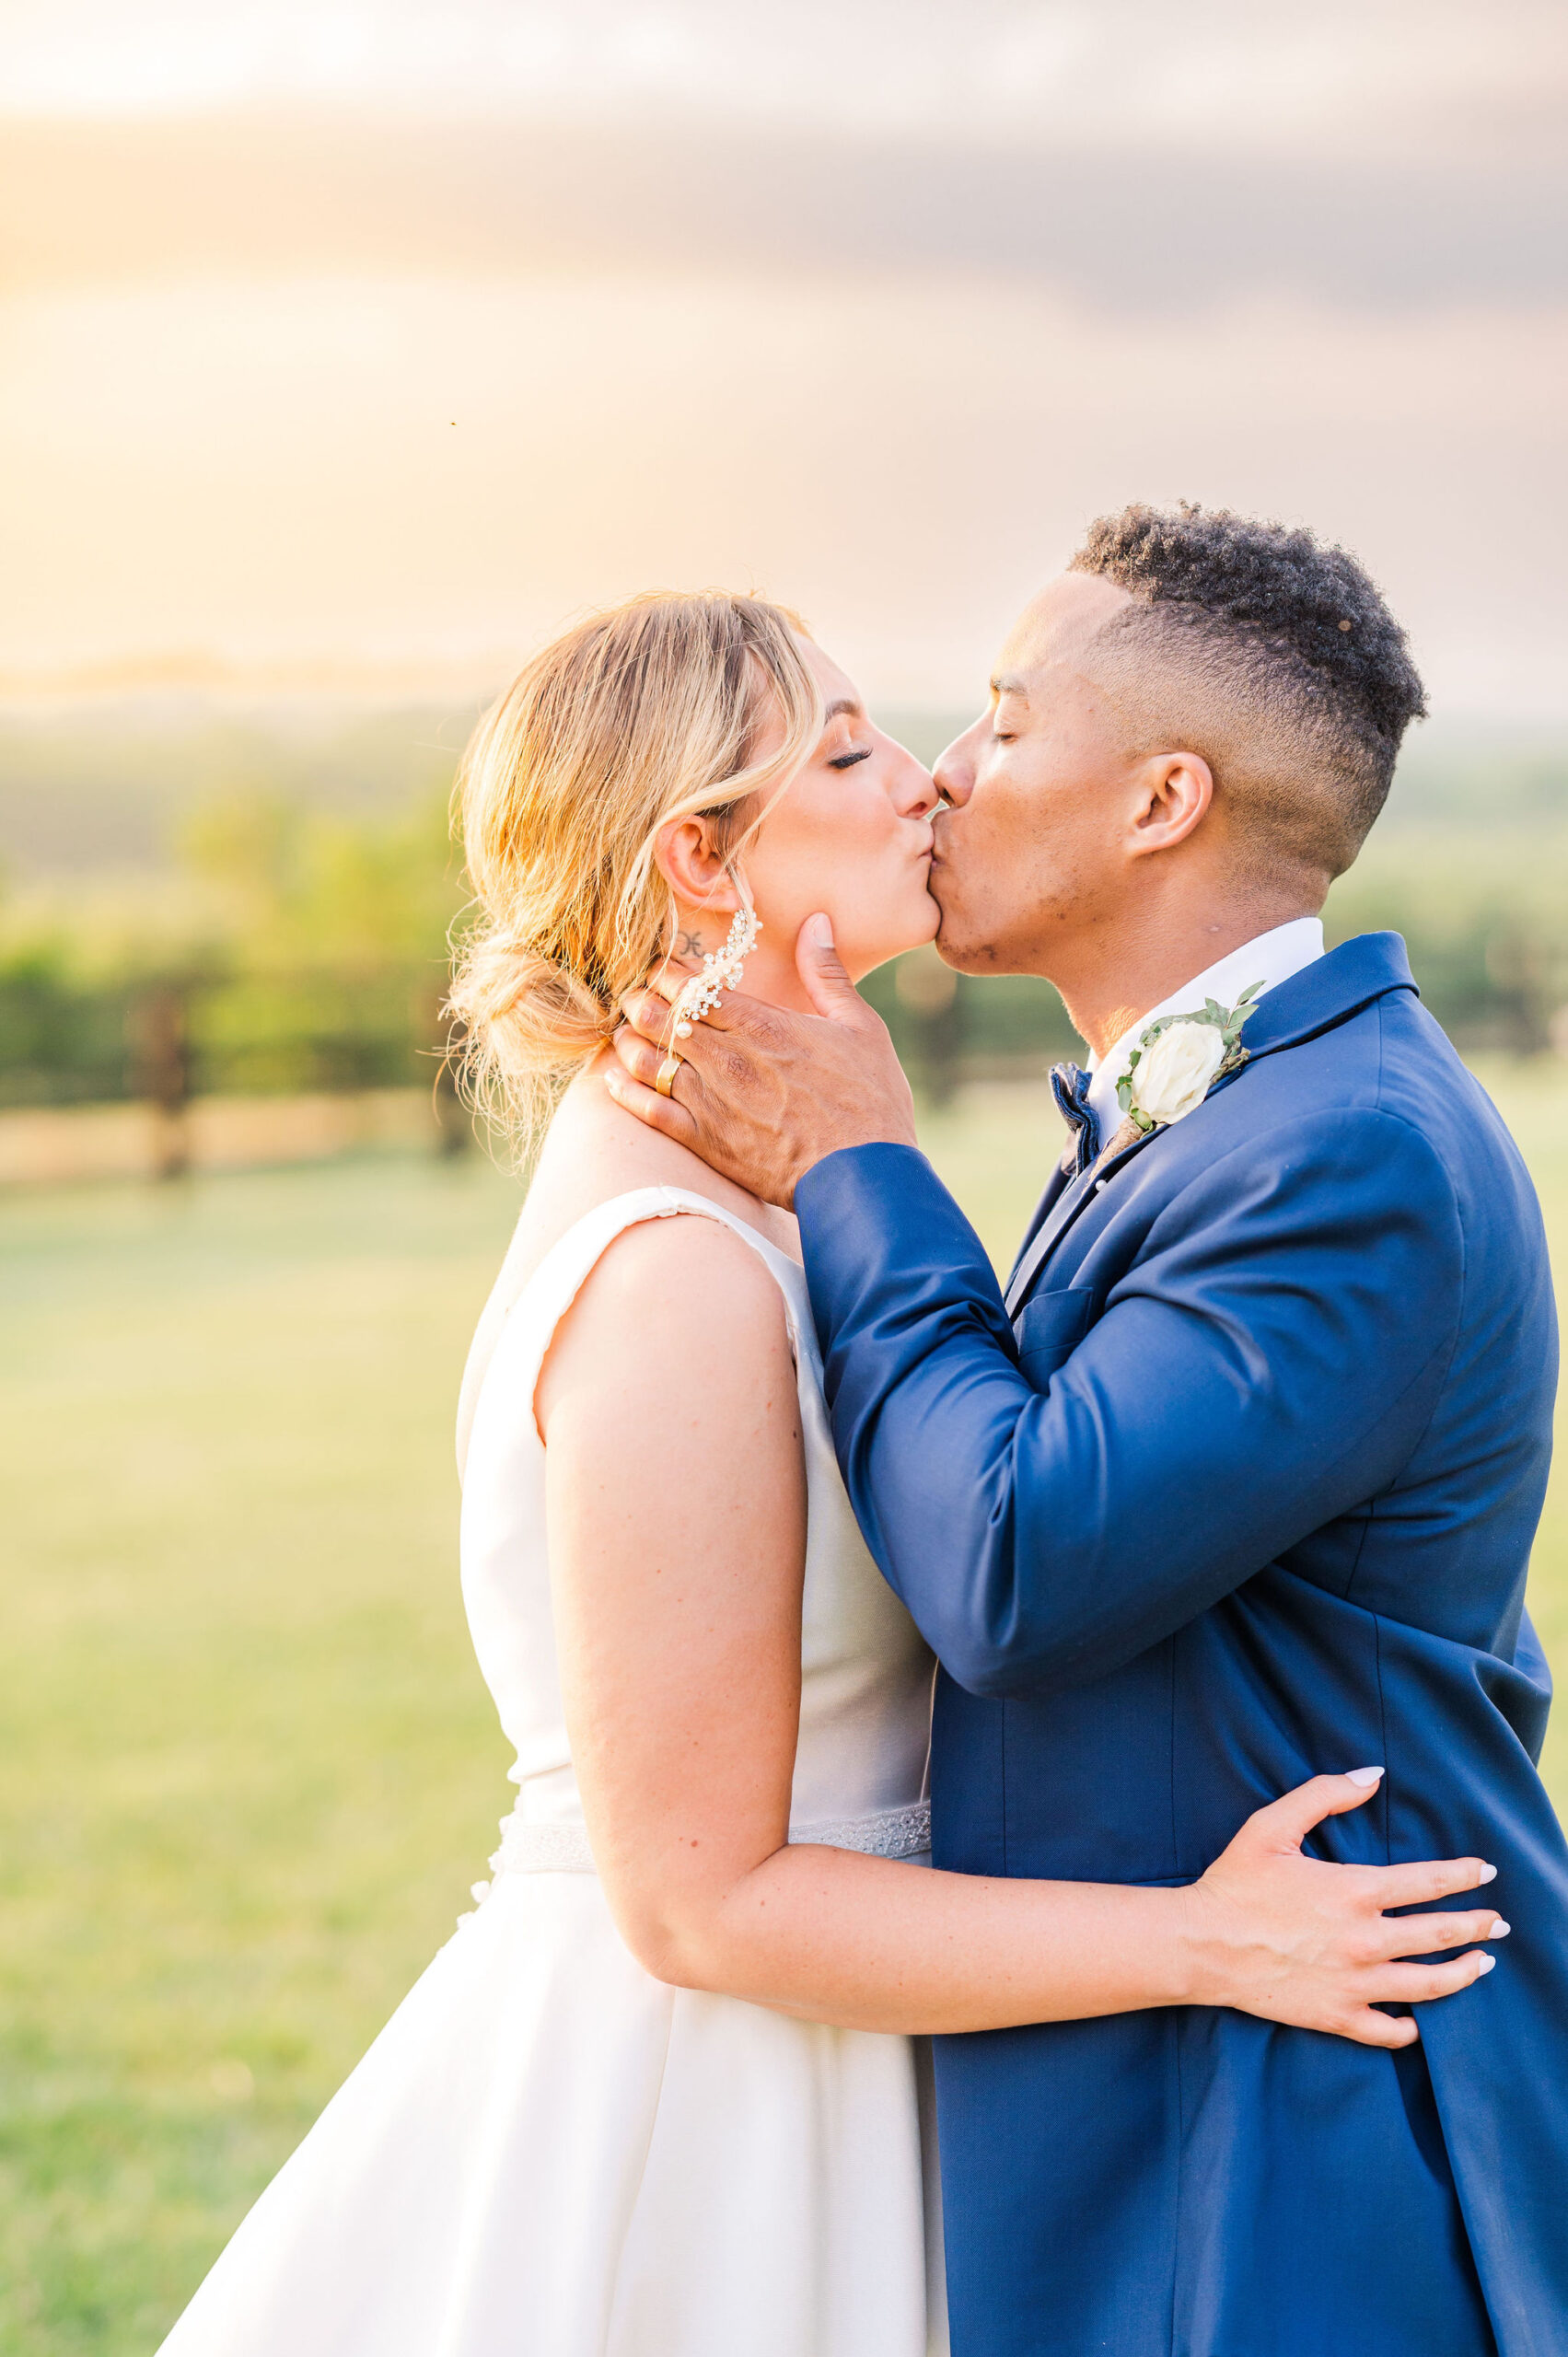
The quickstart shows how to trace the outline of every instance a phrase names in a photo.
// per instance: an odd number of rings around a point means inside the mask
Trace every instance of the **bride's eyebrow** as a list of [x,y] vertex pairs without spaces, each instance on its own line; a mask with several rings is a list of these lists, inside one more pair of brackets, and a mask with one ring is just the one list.
[[863,716],[863,707],[856,699],[850,698],[841,698],[829,704],[824,712],[824,726],[837,717],[846,715]]

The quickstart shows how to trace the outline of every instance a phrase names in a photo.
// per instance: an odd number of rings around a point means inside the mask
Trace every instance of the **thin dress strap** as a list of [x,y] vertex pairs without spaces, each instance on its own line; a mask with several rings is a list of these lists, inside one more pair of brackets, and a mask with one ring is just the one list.
[[793,1353],[799,1363],[805,1308],[805,1275],[796,1263],[738,1216],[691,1190],[659,1185],[618,1195],[598,1205],[565,1231],[528,1274],[516,1236],[476,1329],[462,1377],[456,1434],[459,1480],[465,1472],[475,1412],[501,1335],[518,1316],[527,1318],[537,1342],[537,1355],[529,1351],[535,1379],[557,1327],[598,1260],[621,1233],[648,1220],[687,1213],[704,1216],[728,1228],[758,1253],[780,1284]]

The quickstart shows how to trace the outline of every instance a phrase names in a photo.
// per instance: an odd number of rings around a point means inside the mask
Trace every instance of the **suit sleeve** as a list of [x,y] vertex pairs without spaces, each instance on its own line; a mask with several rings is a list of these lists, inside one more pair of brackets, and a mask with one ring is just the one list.
[[1156,1213],[1134,1260],[1109,1295],[1101,1316],[1041,1391],[1025,1380],[996,1280],[978,1238],[921,1155],[879,1144],[830,1155],[797,1188],[796,1206],[838,1454],[858,1520],[879,1565],[952,1677],[975,1694],[1035,1696],[1103,1677],[1206,1609],[1328,1520],[1378,1495],[1405,1466],[1430,1418],[1458,1330],[1464,1257],[1457,1205],[1447,1175],[1425,1140],[1398,1118],[1365,1109],[1320,1113],[1282,1128],[1204,1168]]

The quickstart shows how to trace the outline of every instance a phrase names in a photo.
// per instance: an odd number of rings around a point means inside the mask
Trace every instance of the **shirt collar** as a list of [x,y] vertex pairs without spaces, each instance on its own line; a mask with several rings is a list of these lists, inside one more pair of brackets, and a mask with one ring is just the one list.
[[1272,929],[1224,957],[1139,1017],[1100,1058],[1090,1057],[1088,1068],[1092,1076],[1086,1098],[1097,1116],[1101,1141],[1108,1141],[1120,1124],[1117,1086],[1127,1070],[1133,1049],[1148,1024],[1167,1014],[1199,1012],[1209,996],[1228,1008],[1254,982],[1270,988],[1291,978],[1324,955],[1323,925],[1319,917],[1302,917]]

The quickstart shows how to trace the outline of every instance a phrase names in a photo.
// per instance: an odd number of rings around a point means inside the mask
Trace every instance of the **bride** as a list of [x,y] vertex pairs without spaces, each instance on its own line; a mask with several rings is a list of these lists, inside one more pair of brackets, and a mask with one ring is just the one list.
[[1376,1773],[1324,1777],[1258,1813],[1194,1887],[1179,1889],[1031,1883],[933,1872],[924,1774],[933,1660],[863,1546],[835,1467],[793,1225],[615,1107],[601,1081],[619,993],[650,974],[689,975],[671,1034],[743,958],[749,993],[802,1004],[789,948],[805,916],[825,905],[854,975],[932,937],[930,777],[869,721],[854,688],[787,614],[757,599],[716,595],[648,597],[584,622],[538,656],[478,728],[461,781],[468,866],[482,910],[452,991],[481,1070],[525,1148],[549,1125],[517,1234],[474,1342],[461,1396],[462,1585],[477,1653],[516,1759],[518,1796],[477,1903],[238,2232],[165,2345],[169,2357],[917,2357],[946,2347],[937,2200],[922,2038],[1167,2004],[1225,2005],[1389,2047],[1415,2038],[1414,2021],[1372,2009],[1459,1990],[1490,1964],[1478,1949],[1434,1967],[1396,1961],[1492,1936],[1493,1911],[1391,1922],[1380,1910],[1474,1887],[1481,1863],[1371,1869],[1308,1862],[1299,1845],[1317,1821],[1367,1799]]

